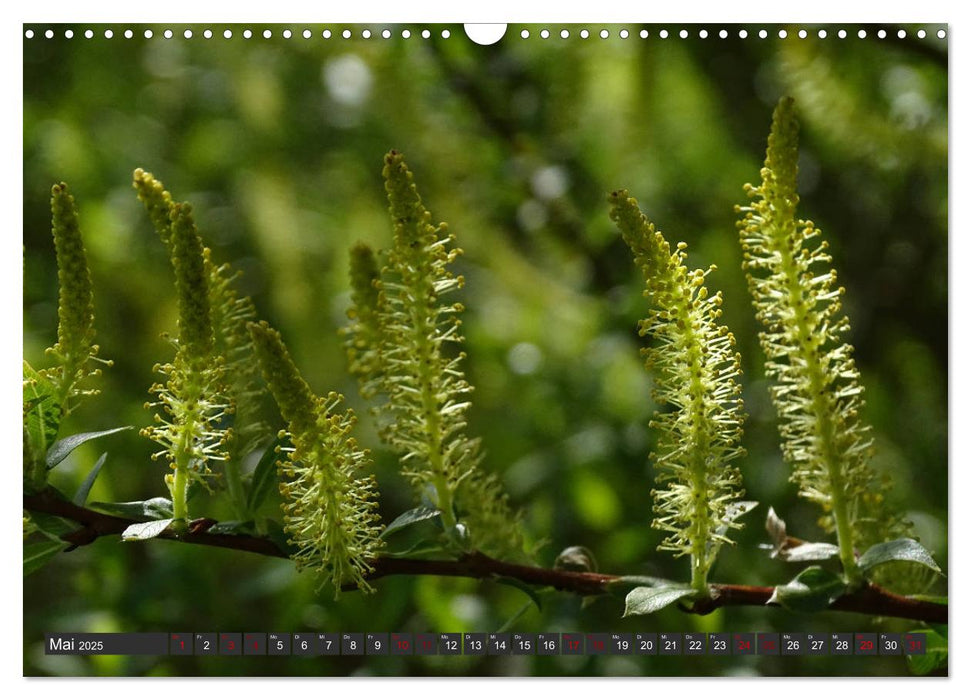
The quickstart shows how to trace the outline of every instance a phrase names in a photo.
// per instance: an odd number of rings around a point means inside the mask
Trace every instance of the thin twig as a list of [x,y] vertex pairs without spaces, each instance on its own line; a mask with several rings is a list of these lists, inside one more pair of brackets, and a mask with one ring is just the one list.
[[[497,560],[478,552],[471,552],[456,560],[429,560],[380,557],[371,562],[372,570],[366,577],[368,581],[394,575],[463,577],[483,580],[512,579],[528,585],[547,587],[582,596],[594,596],[627,591],[624,577],[617,575],[544,568]],[[870,583],[864,589],[843,595],[830,605],[831,610],[946,624],[948,620],[948,605],[900,596]],[[80,529],[61,537],[75,547],[86,545],[103,536],[119,535],[129,526],[139,521],[98,512],[67,501],[50,488],[37,494],[24,495],[25,510],[58,516],[80,524]],[[163,532],[159,538],[254,553],[266,556],[286,558],[288,554],[270,539],[244,534],[226,534],[209,532],[215,522],[208,519],[193,521],[185,533]],[[704,615],[723,607],[746,606],[765,606],[772,595],[774,588],[728,584],[711,584],[712,598],[696,602],[686,611]]]

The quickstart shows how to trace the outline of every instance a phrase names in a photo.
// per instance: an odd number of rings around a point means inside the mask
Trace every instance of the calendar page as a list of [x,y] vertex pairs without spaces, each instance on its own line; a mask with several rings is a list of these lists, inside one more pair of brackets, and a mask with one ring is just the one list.
[[331,23],[294,19],[269,23],[23,23],[23,676],[117,676],[918,677],[948,675],[948,129],[950,24],[942,23],[507,23]]

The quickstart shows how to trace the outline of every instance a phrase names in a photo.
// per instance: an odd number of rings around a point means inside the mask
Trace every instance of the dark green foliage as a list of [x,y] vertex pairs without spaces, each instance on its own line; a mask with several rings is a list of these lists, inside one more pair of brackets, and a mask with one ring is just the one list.
[[[745,383],[747,459],[740,461],[748,496],[764,504],[720,557],[710,579],[762,585],[790,581],[804,565],[769,559],[757,546],[770,538],[753,525],[769,503],[788,521],[788,536],[814,542],[828,538],[787,480],[730,214],[740,183],[757,179],[769,110],[776,96],[793,93],[803,109],[801,209],[811,213],[832,244],[853,325],[854,357],[863,376],[878,468],[896,480],[890,511],[907,510],[925,547],[947,562],[947,72],[934,41],[919,45],[871,41],[655,41],[598,41],[580,44],[506,40],[493,47],[471,47],[452,26],[453,39],[426,43],[268,40],[258,42],[148,41],[43,41],[24,46],[24,358],[39,370],[56,331],[56,273],[48,204],[49,183],[67,179],[77,195],[95,294],[98,342],[117,363],[98,383],[104,395],[81,404],[65,419],[61,435],[147,421],[142,405],[152,365],[172,352],[158,337],[177,328],[177,303],[153,220],[122,192],[127,174],[138,163],[158,172],[192,204],[214,258],[246,272],[238,287],[283,334],[309,386],[338,389],[358,412],[360,444],[378,446],[375,423],[363,408],[335,334],[348,303],[347,250],[361,240],[373,250],[388,246],[389,229],[375,164],[391,144],[406,149],[427,203],[453,226],[465,251],[454,272],[465,276],[464,371],[476,390],[469,419],[513,502],[529,506],[524,528],[528,541],[549,540],[536,559],[547,566],[567,546],[584,545],[596,553],[600,571],[641,574],[618,591],[684,578],[683,563],[654,552],[662,537],[649,528],[652,475],[644,462],[656,439],[644,428],[654,409],[633,328],[644,313],[641,281],[602,201],[614,183],[624,183],[674,240],[687,240],[691,268],[715,263],[725,299],[722,322],[736,333]],[[382,580],[376,596],[345,595],[333,606],[309,576],[294,576],[292,562],[168,542],[98,543],[55,557],[32,574],[24,594],[24,673],[50,675],[226,673],[225,659],[204,657],[60,659],[39,652],[41,634],[82,619],[124,630],[167,629],[180,620],[209,629],[496,629],[529,602],[521,590],[453,579],[394,577]],[[848,619],[834,613],[799,615],[774,606],[720,610],[706,617],[688,616],[674,603],[651,616],[618,619],[623,600],[601,598],[584,607],[571,596],[548,593],[514,623],[523,632],[566,626],[579,631],[642,631],[645,625],[676,630],[832,631]],[[80,447],[49,476],[62,492],[73,495],[103,449],[111,451],[87,504],[140,501],[163,492],[147,441],[125,433]],[[708,657],[528,657],[522,668],[536,674],[721,674],[726,664]],[[415,656],[373,660],[324,656],[311,667],[299,659],[251,658],[249,674],[339,675],[365,670],[379,674],[442,674],[441,659]],[[373,470],[381,486],[384,523],[416,507],[392,453],[376,449]],[[786,657],[752,657],[741,671],[769,675],[845,674],[840,658],[821,658],[811,667]],[[361,103],[341,102],[323,77],[349,63],[367,70]],[[200,491],[191,502],[195,512],[223,521],[239,517],[225,500]],[[448,672],[490,675],[509,669],[504,659],[463,659]],[[903,658],[874,657],[851,672],[881,675],[908,673]],[[436,532],[431,519],[392,534],[402,539]],[[172,517],[169,509],[135,506],[141,520]],[[24,414],[51,402],[41,384]],[[905,633],[915,625],[883,619],[880,630]],[[282,425],[271,404],[258,415],[274,429]],[[259,459],[241,461],[244,486]],[[260,513],[277,512],[271,489]],[[281,543],[279,523],[266,522],[267,531]]]

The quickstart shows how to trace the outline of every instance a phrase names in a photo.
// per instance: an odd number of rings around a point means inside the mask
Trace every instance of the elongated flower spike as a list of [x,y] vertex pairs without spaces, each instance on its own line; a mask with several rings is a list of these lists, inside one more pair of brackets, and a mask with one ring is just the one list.
[[234,286],[242,273],[233,270],[227,262],[218,266],[211,260],[211,251],[205,247],[203,254],[208,279],[212,325],[214,331],[215,351],[224,362],[224,374],[227,380],[228,392],[234,407],[233,437],[236,442],[231,446],[237,455],[242,456],[249,454],[269,428],[260,416],[261,398],[264,393],[260,380],[258,364],[254,361],[254,350],[248,324],[255,321],[257,317],[256,309],[250,297],[239,297]]
[[202,242],[196,230],[189,204],[174,205],[172,212],[172,253],[171,261],[174,269],[179,310],[179,343],[191,360],[208,360],[214,348],[214,340],[208,282]]
[[738,501],[743,495],[740,474],[731,462],[745,453],[739,445],[744,417],[737,378],[740,373],[738,354],[734,352],[735,339],[726,327],[715,323],[721,314],[721,292],[710,295],[704,284],[706,276],[715,269],[689,271],[684,265],[686,244],[679,243],[674,253],[663,236],[641,212],[636,201],[624,189],[610,194],[611,216],[632,251],[646,282],[645,296],[651,301],[651,315],[640,323],[640,335],[651,335],[656,345],[643,349],[647,367],[655,373],[655,401],[674,410],[656,414],[650,426],[657,431],[656,449],[651,458],[658,473],[656,481],[664,486],[653,491],[656,528],[669,533],[658,549],[691,556],[692,587],[707,597],[707,575],[722,544],[732,543],[727,531],[742,526],[735,521],[741,512]]
[[293,446],[289,449],[288,460],[281,465],[281,492],[284,498],[284,527],[298,551],[292,556],[298,566],[315,570],[322,584],[330,580],[338,596],[342,585],[350,583],[365,591],[371,591],[365,575],[372,570],[370,563],[382,546],[377,512],[377,494],[373,477],[359,475],[368,463],[367,452],[359,449],[350,433],[356,421],[352,411],[336,413],[342,397],[334,392],[318,398],[300,375],[278,333],[265,323],[248,325],[265,379],[288,426],[287,433]]
[[902,519],[891,517],[883,499],[890,482],[878,481],[870,464],[872,445],[869,426],[862,421],[863,389],[852,355],[854,349],[843,340],[850,324],[841,311],[840,298],[846,291],[836,285],[836,271],[829,268],[832,259],[813,222],[796,219],[797,191],[798,126],[792,98],[782,98],[774,111],[761,185],[744,187],[752,204],[735,208],[744,215],[739,225],[744,264],[757,317],[764,326],[759,338],[766,357],[766,375],[775,381],[770,391],[779,416],[783,455],[793,468],[792,480],[799,485],[799,494],[824,508],[823,526],[836,531],[845,575],[852,585],[863,581],[855,556],[856,549],[907,533],[910,525]]
[[349,370],[359,381],[362,398],[370,399],[381,390],[382,377],[381,342],[383,332],[382,323],[383,305],[380,290],[380,273],[374,250],[362,243],[354,246],[350,254],[350,277],[352,289],[352,304],[347,313],[351,323],[341,331],[346,336],[345,347],[348,357]]
[[[233,428],[223,432],[220,459],[223,463],[226,485],[239,518],[246,516],[246,499],[240,476],[240,460],[253,450],[268,428],[260,417],[262,389],[247,324],[256,320],[256,310],[249,297],[239,297],[234,287],[241,273],[233,271],[229,264],[218,265],[213,262],[211,252],[196,235],[192,260],[201,262],[203,275],[206,279],[206,301],[198,299],[190,304],[208,305],[208,326],[211,330],[212,346],[208,352],[221,366],[221,381],[209,387],[220,392],[218,403],[225,403],[227,412],[234,413]],[[179,207],[165,188],[152,174],[139,168],[134,171],[133,185],[159,236],[169,251],[174,256],[174,225],[179,219]]]
[[97,359],[98,346],[93,344],[95,334],[92,284],[80,230],[77,210],[74,199],[64,182],[53,186],[51,202],[52,214],[52,230],[57,258],[59,290],[58,319],[58,342],[47,352],[55,358],[56,365],[42,372],[55,385],[57,402],[63,415],[70,413],[77,397],[98,393],[92,389],[82,389],[80,385],[86,378],[99,375],[100,369],[89,368],[91,360],[110,365],[111,361]]
[[156,384],[149,390],[157,395],[157,400],[146,405],[162,410],[155,415],[155,423],[141,433],[162,445],[164,449],[153,455],[153,460],[164,456],[173,470],[166,478],[172,497],[174,519],[179,522],[188,520],[187,493],[190,481],[198,481],[207,487],[206,478],[212,475],[211,462],[226,460],[225,444],[230,438],[227,428],[222,427],[225,416],[233,410],[224,393],[222,358],[215,355],[208,280],[202,245],[188,204],[176,204],[171,209],[170,249],[179,309],[179,338],[174,342],[177,349],[173,362],[155,368],[168,382]]
[[133,186],[136,190],[139,199],[145,207],[151,221],[162,241],[169,247],[171,236],[171,218],[172,210],[175,204],[169,192],[165,190],[163,184],[150,173],[139,168],[134,171],[133,180]]
[[453,348],[463,341],[460,331],[462,304],[442,302],[443,297],[463,287],[463,277],[453,275],[448,266],[461,254],[445,224],[433,225],[402,155],[394,150],[386,154],[383,172],[393,227],[393,245],[380,274],[374,253],[364,246],[355,247],[351,257],[352,301],[346,346],[353,373],[357,374],[364,397],[384,394],[387,399],[380,407],[382,438],[401,454],[402,471],[422,496],[431,499],[453,544],[462,549],[478,549],[493,555],[522,556],[522,539],[519,516],[511,511],[497,479],[480,471],[481,441],[466,436],[468,399],[472,389],[460,367],[465,354]]

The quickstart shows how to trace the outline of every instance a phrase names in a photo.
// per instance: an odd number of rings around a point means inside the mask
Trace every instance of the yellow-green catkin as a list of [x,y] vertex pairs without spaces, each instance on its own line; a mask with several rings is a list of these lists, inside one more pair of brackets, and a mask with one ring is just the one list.
[[373,250],[365,244],[359,243],[350,250],[350,278],[352,290],[352,304],[347,313],[351,323],[341,331],[345,336],[345,349],[347,353],[349,371],[359,380],[361,396],[369,400],[380,392],[383,379],[381,366],[382,315],[383,311],[380,290],[380,273],[376,256]]
[[179,344],[188,361],[210,361],[214,346],[208,279],[201,238],[197,232],[189,204],[176,204],[172,211],[171,241],[172,245],[171,260],[174,269],[179,312]]
[[384,394],[382,437],[400,453],[403,472],[422,496],[428,497],[440,511],[443,524],[453,543],[464,549],[476,549],[498,556],[521,556],[523,544],[519,515],[511,510],[497,478],[481,471],[481,441],[466,434],[470,387],[460,366],[466,355],[458,349],[463,339],[460,332],[462,304],[444,302],[445,297],[461,288],[465,281],[448,269],[461,253],[445,224],[434,225],[414,183],[413,176],[400,153],[391,150],[385,157],[383,172],[393,228],[393,244],[379,276],[374,255],[361,246],[352,251],[353,310],[348,345],[349,357],[365,395]]
[[823,526],[837,534],[843,568],[850,584],[863,580],[855,556],[870,544],[909,534],[909,523],[888,513],[884,500],[890,482],[878,480],[870,464],[872,443],[870,427],[863,421],[863,389],[851,347],[844,338],[850,327],[839,302],[846,290],[839,286],[827,247],[814,223],[796,218],[797,192],[798,127],[792,98],[782,98],[775,109],[760,186],[745,186],[751,204],[736,209],[744,215],[739,225],[744,264],[757,317],[763,326],[760,339],[766,358],[766,374],[774,381],[770,391],[779,417],[784,457],[793,469],[792,479],[799,487],[799,494],[824,508]]
[[247,325],[257,319],[256,309],[250,297],[239,297],[236,291],[236,284],[242,273],[233,270],[227,262],[218,266],[212,262],[210,249],[206,248],[203,252],[209,286],[211,318],[214,331],[215,351],[223,362],[228,394],[235,409],[233,424],[233,441],[230,445],[231,461],[235,464],[253,450],[268,430],[268,426],[261,416],[264,391],[260,379],[260,371],[255,359],[251,336]]
[[[259,377],[259,368],[254,360],[252,342],[246,325],[256,320],[256,310],[249,297],[240,297],[235,290],[240,275],[227,264],[217,265],[212,259],[212,252],[197,239],[201,252],[202,270],[207,286],[209,324],[212,334],[212,361],[220,363],[222,380],[217,389],[225,395],[224,400],[233,413],[233,429],[222,435],[222,447],[225,482],[238,517],[248,517],[245,495],[240,475],[240,461],[253,450],[267,433],[268,427],[261,417],[263,392]],[[164,185],[151,174],[139,168],[134,171],[133,185],[159,236],[172,256],[173,252],[173,228],[181,205],[176,204]]]
[[143,434],[162,445],[163,450],[153,455],[153,460],[163,456],[174,471],[165,478],[172,497],[174,518],[178,521],[188,520],[187,497],[190,481],[198,481],[207,486],[206,477],[212,476],[211,463],[226,460],[225,444],[229,438],[228,431],[223,425],[226,416],[233,408],[224,395],[222,359],[215,355],[208,278],[203,248],[188,204],[174,204],[170,212],[170,235],[169,246],[179,311],[179,335],[175,343],[176,353],[173,362],[155,367],[168,381],[155,384],[150,390],[158,399],[146,405],[159,409],[155,416],[155,424],[143,430]]
[[134,171],[133,180],[133,186],[136,190],[139,199],[145,207],[151,221],[161,239],[166,246],[170,246],[171,234],[171,218],[172,210],[175,204],[169,192],[165,190],[163,184],[150,173],[139,168]]
[[656,414],[651,424],[657,435],[656,449],[650,457],[657,471],[658,488],[653,491],[655,518],[652,526],[668,533],[659,548],[691,557],[692,585],[701,595],[708,595],[707,578],[721,544],[733,542],[726,533],[737,526],[738,503],[743,494],[739,470],[731,463],[745,452],[740,446],[744,417],[737,376],[741,373],[733,335],[716,321],[721,315],[722,293],[710,294],[704,278],[716,268],[690,270],[684,265],[686,244],[680,242],[675,251],[641,211],[625,189],[610,194],[611,218],[620,230],[644,277],[651,313],[640,325],[640,335],[650,335],[655,343],[642,351],[655,378],[654,400],[670,409]]
[[90,361],[106,362],[97,358],[98,346],[93,343],[95,335],[93,294],[91,278],[81,234],[76,204],[65,183],[60,183],[52,187],[52,231],[55,244],[59,283],[58,326],[58,342],[47,352],[55,359],[55,366],[42,372],[55,386],[56,400],[64,416],[74,408],[76,397],[98,393],[91,389],[84,389],[80,386],[86,378],[99,374],[100,370],[90,368]]
[[370,591],[367,576],[382,545],[377,507],[377,494],[374,477],[360,474],[369,462],[367,452],[359,448],[350,433],[356,421],[353,411],[336,412],[343,397],[333,392],[322,398],[315,396],[296,368],[278,332],[263,323],[249,325],[258,361],[267,383],[288,426],[287,431],[292,447],[287,449],[287,461],[280,465],[285,529],[297,550],[293,557],[298,566],[315,570],[322,584],[329,580],[338,596],[342,585],[351,585]]

